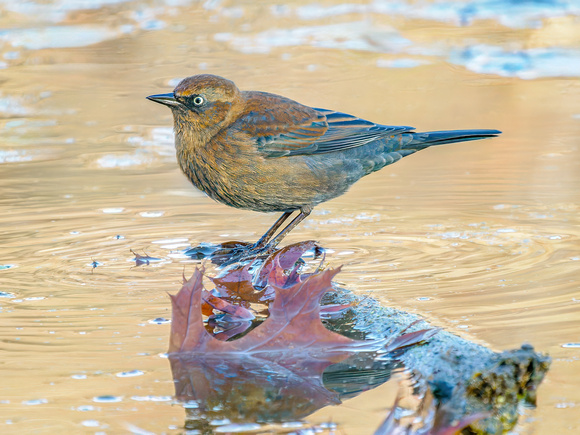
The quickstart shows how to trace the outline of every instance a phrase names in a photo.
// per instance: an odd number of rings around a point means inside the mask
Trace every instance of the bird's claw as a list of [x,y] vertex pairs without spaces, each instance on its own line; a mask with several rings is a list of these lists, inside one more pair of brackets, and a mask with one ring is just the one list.
[[223,267],[229,266],[235,263],[239,263],[251,261],[262,257],[266,257],[275,251],[275,246],[271,244],[263,246],[256,244],[251,244],[244,242],[233,241],[220,244],[216,244],[202,243],[195,247],[187,249],[184,253],[190,257],[196,259],[210,259],[213,263]]
[[260,246],[252,245],[239,249],[228,254],[222,255],[219,257],[212,257],[212,262],[219,265],[221,267],[226,267],[236,263],[243,263],[253,261],[257,259],[267,257],[275,251],[275,247],[270,245]]

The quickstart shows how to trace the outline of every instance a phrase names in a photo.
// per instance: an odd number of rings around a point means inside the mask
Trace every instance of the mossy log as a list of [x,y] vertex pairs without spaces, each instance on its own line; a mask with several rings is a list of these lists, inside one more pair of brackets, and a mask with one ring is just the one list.
[[[536,392],[548,369],[551,361],[549,356],[536,352],[530,344],[523,344],[520,349],[497,352],[446,331],[441,330],[424,344],[412,347],[401,353],[397,358],[411,374],[418,392],[423,393],[430,389],[439,405],[446,408],[450,420],[460,420],[467,416],[478,414],[487,416],[471,423],[462,433],[499,434],[509,431],[516,425],[518,417],[518,405],[523,404],[534,407],[536,402]],[[338,288],[335,294],[327,294],[324,302],[342,304],[358,301],[347,318],[326,322],[329,329],[348,335],[363,333],[367,336],[389,336],[414,323],[410,331],[432,327],[427,321],[415,315],[381,305],[372,298],[355,296],[352,292]],[[338,363],[328,368],[324,375],[329,376],[330,372],[344,370]]]

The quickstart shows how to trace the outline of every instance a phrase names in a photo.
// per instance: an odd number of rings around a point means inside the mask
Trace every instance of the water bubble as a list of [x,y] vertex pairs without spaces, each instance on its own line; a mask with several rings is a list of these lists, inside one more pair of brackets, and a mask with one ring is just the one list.
[[148,323],[153,324],[167,324],[171,323],[171,321],[167,319],[161,317],[157,318],[148,320]]
[[103,395],[101,396],[97,396],[93,398],[93,401],[99,403],[115,403],[120,402],[124,399],[123,398],[122,396]]

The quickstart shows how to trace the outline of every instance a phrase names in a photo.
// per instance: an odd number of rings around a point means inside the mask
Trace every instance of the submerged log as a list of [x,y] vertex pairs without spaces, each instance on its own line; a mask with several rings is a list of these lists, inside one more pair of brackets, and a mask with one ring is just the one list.
[[[449,421],[458,421],[467,416],[479,414],[487,416],[470,423],[463,433],[500,434],[510,430],[517,424],[519,404],[535,406],[537,389],[549,368],[551,360],[549,356],[536,352],[530,344],[523,344],[520,349],[497,352],[446,331],[442,330],[422,345],[411,347],[397,356],[397,360],[411,373],[418,394],[425,394],[429,389],[437,402],[437,407],[444,407]],[[326,322],[329,329],[349,336],[355,331],[363,332],[367,336],[388,336],[417,321],[410,331],[432,327],[427,321],[413,314],[380,305],[378,301],[371,298],[357,296],[345,289],[336,288],[336,293],[326,295],[325,303],[342,304],[356,302],[348,319],[342,319]],[[325,374],[345,369],[337,364],[328,368]]]

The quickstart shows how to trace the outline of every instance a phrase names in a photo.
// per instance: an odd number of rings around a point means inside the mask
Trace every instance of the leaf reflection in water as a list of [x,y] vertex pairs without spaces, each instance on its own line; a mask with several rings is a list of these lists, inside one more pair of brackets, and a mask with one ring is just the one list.
[[[217,420],[241,423],[297,421],[325,406],[339,404],[342,397],[351,397],[386,382],[397,363],[387,355],[426,340],[438,331],[429,329],[407,333],[402,331],[394,337],[369,340],[355,340],[326,329],[321,320],[321,299],[324,294],[333,290],[331,281],[341,268],[319,271],[309,274],[298,274],[296,264],[302,251],[310,244],[279,251],[266,260],[256,276],[265,289],[270,289],[275,296],[268,306],[268,316],[263,323],[238,339],[222,341],[206,330],[202,309],[204,290],[202,282],[203,272],[197,269],[176,295],[172,296],[173,315],[169,354],[177,399],[187,403],[188,429],[207,431]],[[239,277],[246,276],[247,270],[240,274],[239,270],[230,272]],[[229,282],[223,276],[218,283]],[[254,290],[262,295],[265,290]],[[325,371],[333,375],[324,377]]]

